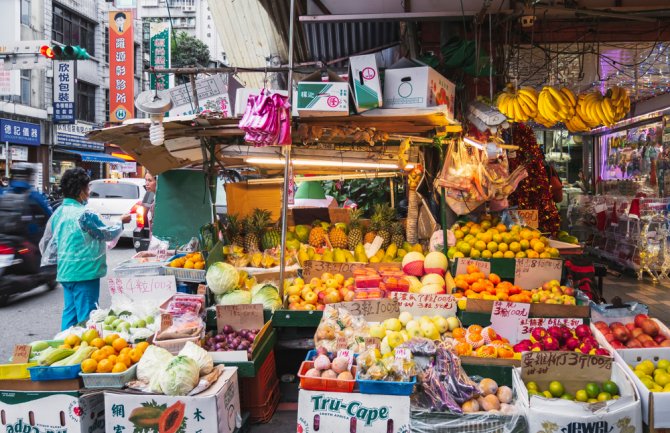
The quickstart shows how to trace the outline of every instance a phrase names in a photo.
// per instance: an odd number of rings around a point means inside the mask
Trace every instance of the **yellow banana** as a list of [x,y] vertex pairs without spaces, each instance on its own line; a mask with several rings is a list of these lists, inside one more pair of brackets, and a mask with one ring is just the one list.
[[528,118],[533,117],[533,111],[534,111],[532,107],[528,105],[521,95],[517,95],[516,101],[521,110],[527,119],[525,120],[528,120]]
[[567,105],[567,103],[563,94],[552,86],[548,86],[546,87],[545,87],[551,94],[559,105],[560,106]]
[[569,89],[565,87],[563,87],[562,89],[561,87],[561,92],[569,101],[570,105],[574,107],[577,103],[576,98],[573,92]]
[[537,105],[538,99],[538,94],[536,90],[530,87],[523,87],[518,91],[519,95],[522,95],[532,101],[533,105]]
[[602,102],[602,105],[603,111],[607,119],[609,124],[615,123],[614,122],[615,116],[613,107],[609,98],[605,97]]

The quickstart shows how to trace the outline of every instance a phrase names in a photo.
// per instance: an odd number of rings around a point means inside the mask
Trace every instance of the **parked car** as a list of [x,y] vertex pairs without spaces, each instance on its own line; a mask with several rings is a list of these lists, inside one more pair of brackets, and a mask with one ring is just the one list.
[[141,201],[137,202],[132,208],[131,213],[135,218],[136,226],[133,232],[133,246],[137,252],[144,251],[148,249],[151,239],[151,230],[149,220],[149,212],[153,207],[155,199],[155,194],[149,191],[146,191]]
[[106,221],[112,222],[119,221],[124,214],[131,213],[131,221],[124,225],[122,237],[132,238],[134,230],[136,226],[136,214],[132,213],[132,209],[140,199],[144,196],[145,190],[145,180],[136,178],[125,178],[121,179],[103,179],[95,180],[90,183],[90,193],[87,208],[97,213]]

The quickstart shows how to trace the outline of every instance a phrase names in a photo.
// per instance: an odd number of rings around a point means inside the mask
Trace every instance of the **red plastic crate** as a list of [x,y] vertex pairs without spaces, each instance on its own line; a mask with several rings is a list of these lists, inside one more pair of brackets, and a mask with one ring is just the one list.
[[263,404],[259,406],[247,407],[245,410],[249,411],[250,416],[249,421],[254,424],[260,424],[269,422],[272,418],[279,404],[280,398],[279,384],[277,383],[271,391],[267,399]]
[[303,361],[300,369],[298,375],[300,379],[300,388],[307,390],[342,392],[352,393],[356,382],[355,378],[356,376],[356,366],[352,367],[351,372],[354,378],[353,381],[321,378],[307,377],[305,375],[307,371],[313,367],[313,361]]
[[271,350],[266,359],[261,366],[255,377],[251,378],[241,378],[240,385],[240,402],[243,410],[253,407],[258,407],[263,406],[275,386],[278,386],[278,379],[276,370],[274,350]]

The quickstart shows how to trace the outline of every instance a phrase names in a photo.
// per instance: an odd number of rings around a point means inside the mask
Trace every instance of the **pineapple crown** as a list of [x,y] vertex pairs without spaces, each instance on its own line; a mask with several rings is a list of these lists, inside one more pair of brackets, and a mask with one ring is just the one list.
[[255,208],[251,215],[247,217],[244,221],[244,225],[246,233],[253,233],[258,234],[262,233],[265,229],[271,222],[271,212],[268,210]]
[[242,222],[240,219],[238,214],[229,214],[225,216],[227,220],[226,228],[226,232],[232,236],[236,235],[240,233],[242,229]]
[[356,208],[351,210],[350,215],[350,226],[353,227],[359,227],[360,225],[360,220],[363,214],[363,210],[359,208]]

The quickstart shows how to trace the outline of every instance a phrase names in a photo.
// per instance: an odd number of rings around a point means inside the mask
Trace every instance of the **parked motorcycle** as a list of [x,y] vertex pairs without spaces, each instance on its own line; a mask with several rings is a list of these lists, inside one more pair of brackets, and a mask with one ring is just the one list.
[[13,295],[24,293],[46,284],[50,290],[56,288],[58,284],[56,280],[56,266],[40,268],[41,257],[39,248],[20,236],[0,234],[0,305],[5,305]]

